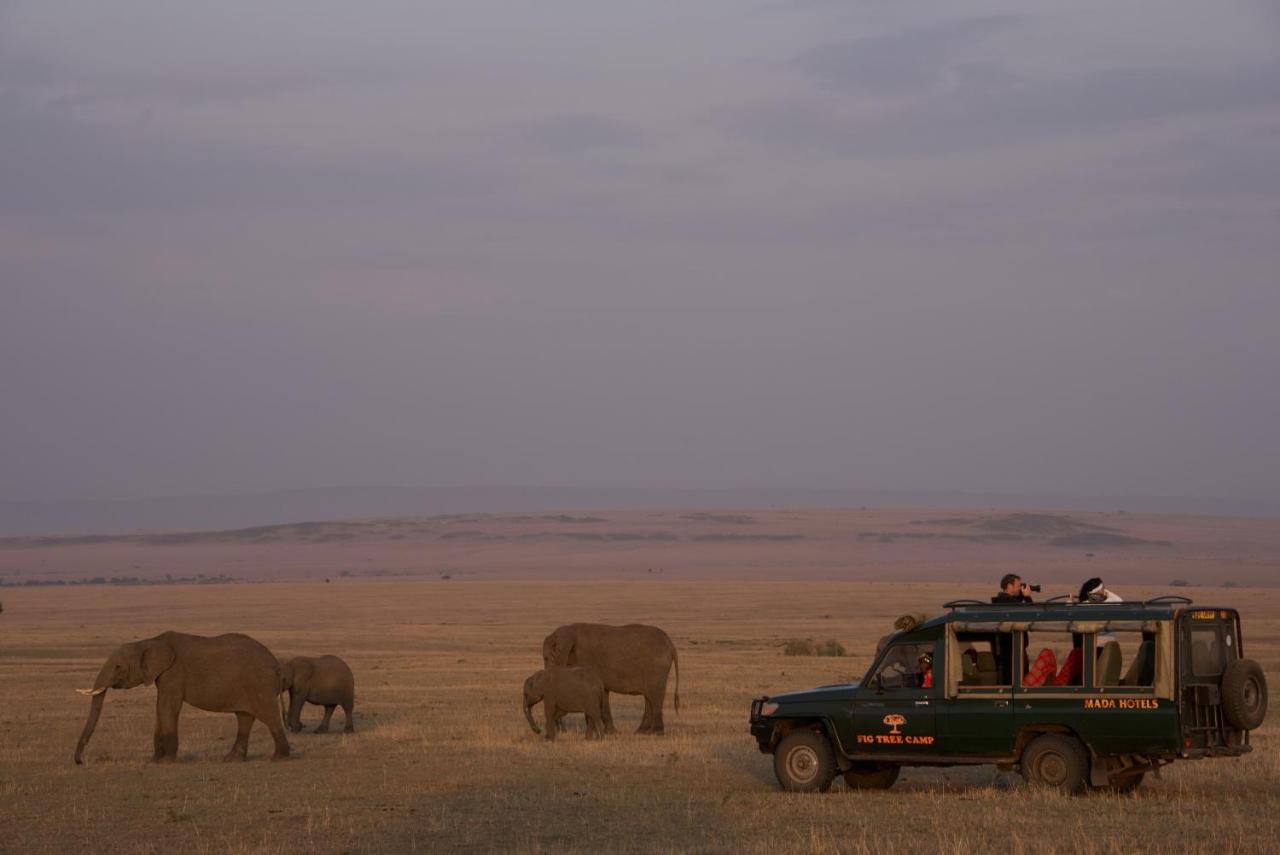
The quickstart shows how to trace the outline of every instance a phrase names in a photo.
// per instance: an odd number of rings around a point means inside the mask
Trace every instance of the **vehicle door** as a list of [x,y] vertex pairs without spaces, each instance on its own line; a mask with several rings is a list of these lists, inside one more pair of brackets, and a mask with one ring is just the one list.
[[957,631],[948,651],[953,651],[957,661],[953,666],[954,690],[949,690],[942,722],[941,749],[944,754],[1006,756],[1013,750],[1013,692],[1012,677],[1015,665],[1014,636],[1009,632],[981,631],[975,632]]
[[939,675],[928,687],[920,656],[928,654],[936,674],[942,674],[941,647],[935,640],[921,641],[899,641],[887,647],[866,681],[861,686],[854,708],[854,755],[895,755],[933,752],[936,740],[936,705],[941,696],[943,681]]
[[1094,694],[1095,637],[1092,633],[1074,632],[1068,620],[1039,620],[1015,634],[1019,664],[1015,671],[1014,706],[1014,732],[1043,726],[1065,727],[1075,732],[1088,744],[1093,745],[1093,729],[1105,725],[1105,720],[1084,715],[1088,702]]
[[1182,727],[1186,748],[1209,748],[1230,744],[1239,740],[1225,720],[1221,706],[1221,681],[1228,665],[1240,656],[1236,615],[1231,610],[1189,609],[1180,616],[1179,647]]

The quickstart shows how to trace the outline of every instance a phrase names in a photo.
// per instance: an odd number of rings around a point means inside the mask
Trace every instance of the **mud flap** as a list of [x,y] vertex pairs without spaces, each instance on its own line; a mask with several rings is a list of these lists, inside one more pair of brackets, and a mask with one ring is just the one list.
[[1090,773],[1090,785],[1094,787],[1106,787],[1109,783],[1110,777],[1106,759],[1096,755],[1092,755]]

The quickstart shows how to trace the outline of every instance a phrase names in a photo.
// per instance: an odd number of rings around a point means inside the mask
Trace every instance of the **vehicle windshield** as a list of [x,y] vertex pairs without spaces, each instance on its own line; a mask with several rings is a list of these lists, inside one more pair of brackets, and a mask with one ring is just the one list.
[[[931,685],[929,678],[935,645],[932,641],[925,643],[902,643],[890,645],[871,679],[871,683],[879,688],[919,688]],[[928,656],[928,662],[922,660],[922,656]]]

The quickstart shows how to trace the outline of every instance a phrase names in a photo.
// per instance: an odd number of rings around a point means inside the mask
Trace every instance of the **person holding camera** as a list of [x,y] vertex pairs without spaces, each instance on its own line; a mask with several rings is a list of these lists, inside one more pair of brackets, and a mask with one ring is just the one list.
[[1033,602],[1031,593],[1039,590],[1039,586],[1026,585],[1020,576],[1011,573],[1005,575],[1001,580],[1000,584],[1001,590],[996,596],[992,598],[992,602],[997,604],[1006,603],[1028,603]]

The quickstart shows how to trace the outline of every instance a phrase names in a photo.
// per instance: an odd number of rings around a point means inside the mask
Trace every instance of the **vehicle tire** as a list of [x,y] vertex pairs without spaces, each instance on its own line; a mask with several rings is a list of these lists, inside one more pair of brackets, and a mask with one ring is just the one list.
[[1224,716],[1229,724],[1242,730],[1253,730],[1259,727],[1265,718],[1268,702],[1266,680],[1261,666],[1255,660],[1241,659],[1230,663],[1221,681],[1221,699]]
[[901,768],[898,764],[865,762],[853,764],[852,768],[842,774],[848,787],[855,790],[870,789],[888,789],[895,783],[899,776]]
[[1033,739],[1022,752],[1020,764],[1023,777],[1031,786],[1050,788],[1073,794],[1085,792],[1088,784],[1090,768],[1089,752],[1079,740],[1071,736],[1060,734],[1044,734]]
[[804,729],[792,731],[781,740],[774,752],[774,771],[782,789],[791,792],[826,792],[832,784],[836,773],[836,763],[833,749],[827,737],[822,732]]
[[1128,775],[1106,785],[1096,788],[1101,792],[1105,792],[1117,794],[1126,794],[1134,792],[1142,783],[1145,777],[1146,772],[1139,772],[1139,773]]

